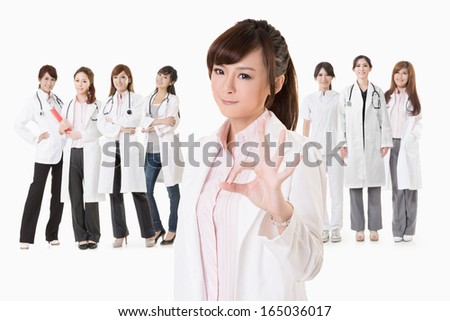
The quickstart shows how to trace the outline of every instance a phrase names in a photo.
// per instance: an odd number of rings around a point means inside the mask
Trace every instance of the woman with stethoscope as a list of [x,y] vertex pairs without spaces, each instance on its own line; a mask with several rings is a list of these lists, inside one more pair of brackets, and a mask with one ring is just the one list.
[[145,245],[152,248],[155,244],[155,234],[150,213],[150,208],[146,192],[146,187],[144,167],[144,152],[135,135],[136,129],[142,120],[143,110],[143,98],[134,92],[132,75],[129,67],[120,63],[112,69],[110,94],[105,104],[100,110],[98,120],[98,127],[105,139],[102,149],[102,155],[99,179],[99,193],[110,193],[111,212],[114,238],[113,248],[121,247],[129,234],[126,222],[123,192],[131,192],[135,206],[141,233],[141,237],[145,239]]
[[328,242],[331,238],[331,242],[341,242],[341,236],[340,231],[343,225],[343,165],[336,159],[327,154],[327,145],[336,146],[337,133],[338,129],[338,118],[339,106],[341,102],[340,93],[332,89],[332,81],[335,76],[333,66],[327,62],[320,62],[316,67],[314,71],[314,78],[318,84],[318,90],[310,94],[304,98],[300,110],[300,117],[304,118],[303,125],[303,135],[312,139],[312,141],[319,143],[319,147],[326,165],[327,178],[331,200],[331,212],[329,216],[326,207],[323,214],[324,228],[322,232],[322,242]]
[[351,222],[351,229],[356,231],[356,241],[360,242],[365,240],[364,230],[365,226],[364,206],[362,190],[367,187],[368,193],[368,226],[371,241],[378,241],[379,237],[378,230],[382,229],[381,200],[381,188],[385,183],[385,175],[383,158],[392,146],[392,134],[386,107],[383,91],[368,80],[368,76],[372,68],[371,60],[367,56],[361,55],[355,58],[353,62],[353,70],[357,77],[357,82],[342,91],[342,96],[343,103],[341,107],[338,141],[342,141],[346,143],[341,149],[341,154],[345,161],[346,165],[344,169],[344,185],[349,188],[350,194]]
[[[63,107],[63,103],[52,91],[58,78],[56,69],[50,65],[43,65],[38,72],[39,88],[28,101],[16,120],[15,128],[19,135],[30,143],[36,145],[36,151],[33,181],[30,186],[23,213],[20,234],[20,249],[28,249],[30,244],[34,244],[35,233],[48,174],[51,169],[52,175],[50,209],[50,217],[46,229],[46,239],[52,246],[59,245],[58,232],[64,205],[60,200],[62,167],[62,156],[64,144],[63,129],[51,111],[60,113]],[[34,132],[27,127],[30,122],[37,126],[38,132]]]
[[63,125],[66,129],[66,142],[64,153],[62,184],[62,201],[71,203],[73,229],[79,250],[95,249],[100,238],[99,201],[104,201],[104,194],[98,194],[98,175],[100,168],[100,151],[99,138],[102,134],[98,131],[97,124],[98,113],[102,103],[96,99],[94,83],[94,75],[91,69],[82,66],[74,73],[74,83],[77,94],[62,111]]
[[156,233],[156,241],[166,233],[161,221],[157,205],[154,196],[154,190],[157,179],[162,170],[162,174],[163,180],[166,186],[170,202],[170,210],[168,232],[160,245],[169,245],[174,243],[178,217],[178,207],[180,199],[179,184],[182,178],[182,168],[180,164],[182,160],[181,149],[174,145],[175,130],[179,123],[179,100],[176,95],[175,86],[178,77],[177,72],[172,66],[164,66],[158,72],[156,78],[156,88],[152,94],[146,98],[144,105],[146,109],[146,115],[141,124],[146,135],[145,146],[147,146],[145,169],[147,188],[147,193],[150,204],[152,218]]
[[392,72],[390,89],[386,93],[387,108],[392,128],[393,146],[389,156],[385,163],[388,167],[387,171],[388,177],[387,184],[392,186],[393,215],[392,220],[392,230],[395,242],[403,241],[407,242],[412,241],[416,227],[418,189],[422,188],[421,170],[419,152],[419,141],[422,130],[422,119],[421,106],[416,88],[415,71],[413,65],[407,61],[400,61],[394,67]]

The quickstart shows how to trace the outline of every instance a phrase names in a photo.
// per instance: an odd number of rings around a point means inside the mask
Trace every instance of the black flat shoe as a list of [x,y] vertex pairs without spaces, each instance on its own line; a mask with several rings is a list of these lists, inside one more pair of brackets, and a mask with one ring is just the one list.
[[98,247],[98,243],[94,242],[90,242],[88,243],[87,244],[89,249],[96,249]]
[[174,243],[176,236],[175,234],[174,236],[171,240],[167,240],[165,239],[160,243],[162,246],[167,245],[172,245]]
[[159,238],[163,237],[166,233],[166,232],[165,230],[161,230],[159,234],[155,239],[155,244],[157,244]]
[[79,243],[78,247],[80,250],[84,250],[88,249],[88,243],[79,244],[81,243]]

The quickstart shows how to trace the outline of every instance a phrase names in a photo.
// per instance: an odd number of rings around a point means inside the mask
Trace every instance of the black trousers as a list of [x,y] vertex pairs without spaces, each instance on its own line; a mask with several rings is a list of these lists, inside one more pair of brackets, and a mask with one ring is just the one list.
[[84,153],[82,148],[72,148],[71,151],[69,177],[69,192],[71,203],[73,228],[76,242],[85,241],[83,240],[98,242],[100,238],[100,232],[99,209],[98,202],[85,203],[83,195],[84,195],[83,183],[84,177]]
[[42,202],[45,186],[50,168],[52,177],[51,184],[50,217],[46,227],[46,241],[58,240],[58,232],[64,205],[60,200],[61,188],[62,166],[62,157],[58,164],[47,164],[35,163],[33,181],[30,186],[23,213],[20,234],[20,242],[27,243],[34,243],[35,233]]
[[[115,165],[113,185],[113,192],[110,196],[111,211],[113,231],[114,238],[120,238],[128,236],[129,232],[127,227],[126,220],[123,193],[120,192],[121,188],[121,165],[120,167],[121,160],[119,147],[119,143],[116,141],[116,148]],[[155,232],[150,212],[150,207],[146,192],[132,192],[133,199],[140,227],[141,237],[146,238],[154,236]]]

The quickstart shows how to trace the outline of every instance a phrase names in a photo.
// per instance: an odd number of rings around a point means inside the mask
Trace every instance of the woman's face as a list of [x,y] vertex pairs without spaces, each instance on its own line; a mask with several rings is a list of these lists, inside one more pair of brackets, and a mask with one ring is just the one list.
[[91,83],[87,75],[83,72],[80,72],[75,75],[74,82],[75,88],[77,92],[77,94],[82,95],[87,95],[87,93],[91,84]]
[[318,82],[320,91],[324,91],[329,90],[330,86],[332,82],[333,77],[327,74],[327,73],[323,67],[319,72],[316,78],[317,83]]
[[362,80],[366,80],[368,79],[368,75],[371,70],[371,68],[368,62],[363,58],[362,58],[358,60],[354,68],[353,69],[357,77],[357,79]]
[[164,75],[166,74],[158,73],[155,80],[156,86],[159,89],[166,89],[173,83],[171,80],[170,74]]
[[264,104],[266,99],[270,92],[270,87],[268,81],[267,70],[263,63],[261,50],[259,49],[250,53],[237,63],[225,65],[214,65],[212,69],[211,80],[212,91],[215,100],[222,114],[229,119],[239,121],[243,124],[249,124],[261,114],[265,109]]
[[113,82],[114,86],[118,93],[122,93],[128,90],[128,85],[131,81],[131,80],[123,70],[122,72],[114,76],[113,77]]
[[394,74],[394,81],[398,89],[399,88],[406,88],[408,81],[409,77],[407,68],[403,68],[398,71],[398,72]]
[[45,73],[43,77],[40,79],[39,80],[40,85],[40,89],[44,91],[45,93],[49,94],[54,87],[56,82],[56,79],[52,77],[47,73]]

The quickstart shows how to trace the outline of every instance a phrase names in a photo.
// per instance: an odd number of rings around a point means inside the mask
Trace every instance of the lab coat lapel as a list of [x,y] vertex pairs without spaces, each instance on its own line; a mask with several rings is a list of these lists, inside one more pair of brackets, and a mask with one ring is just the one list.
[[83,127],[84,131],[87,128],[89,121],[92,117],[92,119],[96,119],[96,115],[94,115],[96,111],[97,105],[94,103],[90,104],[89,103],[86,107],[86,111],[84,112]]

